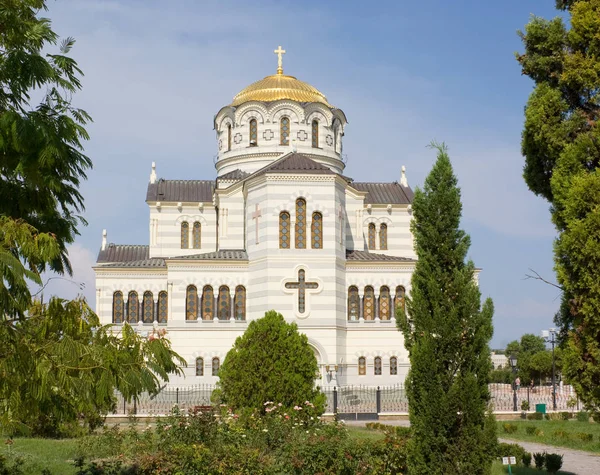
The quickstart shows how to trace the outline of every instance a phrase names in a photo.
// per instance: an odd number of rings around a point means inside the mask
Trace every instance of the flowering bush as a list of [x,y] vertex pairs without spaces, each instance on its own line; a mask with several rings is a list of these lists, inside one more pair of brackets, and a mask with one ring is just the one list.
[[323,422],[317,415],[319,410],[309,400],[288,410],[281,404],[270,401],[264,404],[263,410],[233,411],[223,404],[208,411],[192,411],[184,413],[175,407],[169,416],[158,421],[155,428],[132,427],[128,430],[107,429],[101,435],[85,437],[80,444],[80,456],[94,459],[87,468],[81,464],[78,474],[109,474],[117,465],[121,471],[132,475],[167,474],[220,474],[241,473],[264,474],[326,474],[347,473],[367,475],[372,474],[398,474],[405,470],[405,449],[408,436],[406,432],[385,431],[385,439],[377,441],[357,441],[351,438],[343,424]]

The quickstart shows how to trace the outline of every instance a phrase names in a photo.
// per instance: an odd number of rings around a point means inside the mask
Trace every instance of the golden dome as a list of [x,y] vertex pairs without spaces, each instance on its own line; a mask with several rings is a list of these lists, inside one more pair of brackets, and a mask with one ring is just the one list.
[[234,97],[231,106],[236,106],[249,101],[254,101],[269,102],[287,99],[299,102],[318,102],[324,104],[329,107],[332,107],[322,93],[312,86],[291,76],[285,75],[279,73],[267,77],[252,84],[244,89]]

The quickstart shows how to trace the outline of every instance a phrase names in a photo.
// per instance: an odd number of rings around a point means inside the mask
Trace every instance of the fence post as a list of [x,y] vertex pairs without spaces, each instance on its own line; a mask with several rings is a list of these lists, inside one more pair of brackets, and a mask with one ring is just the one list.
[[530,389],[531,388],[527,387],[527,399],[529,410],[531,410],[530,401]]
[[134,397],[134,402],[133,413],[134,415],[137,414],[137,398]]
[[338,396],[336,386],[334,386],[333,391],[333,411],[335,415],[337,415],[338,403]]
[[176,403],[178,406],[179,402],[179,389],[177,386],[176,391]]
[[123,414],[125,415],[127,414],[126,407],[126,400],[124,396],[123,399]]
[[381,411],[381,391],[379,386],[378,385],[376,392],[376,409],[378,415]]

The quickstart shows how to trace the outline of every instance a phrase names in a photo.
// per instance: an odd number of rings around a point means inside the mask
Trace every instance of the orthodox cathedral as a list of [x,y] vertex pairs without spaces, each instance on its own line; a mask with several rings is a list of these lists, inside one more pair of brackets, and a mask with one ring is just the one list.
[[149,210],[149,245],[127,245],[108,243],[105,230],[95,269],[96,279],[96,310],[103,324],[128,322],[141,332],[164,327],[176,351],[188,361],[185,378],[176,378],[169,383],[177,386],[216,383],[220,365],[237,337],[243,334],[249,323],[273,308],[305,333],[319,363],[318,385],[325,386],[363,385],[374,386],[403,383],[409,366],[408,356],[395,321],[395,309],[404,305],[416,259],[410,230],[412,191],[408,185],[403,167],[396,181],[380,183],[355,181],[344,174],[345,160],[342,147],[347,121],[344,111],[330,104],[323,93],[306,83],[283,73],[282,56],[285,51],[278,47],[278,72],[250,85],[237,94],[213,119],[217,145],[216,177],[205,181],[160,178],[153,163],[145,199]]

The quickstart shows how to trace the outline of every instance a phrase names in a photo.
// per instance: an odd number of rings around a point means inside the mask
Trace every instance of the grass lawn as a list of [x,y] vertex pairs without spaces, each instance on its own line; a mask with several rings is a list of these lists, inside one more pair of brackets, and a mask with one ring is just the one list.
[[382,440],[385,436],[382,431],[372,430],[367,429],[361,426],[347,426],[348,432],[350,437],[357,440],[371,440],[375,441],[378,440]]
[[21,456],[24,460],[23,468],[26,475],[40,475],[42,468],[48,468],[53,474],[70,475],[77,473],[72,462],[76,452],[76,439],[64,439],[60,440],[50,439],[28,438],[16,438],[13,445],[9,447],[3,443],[0,448],[0,454],[7,456],[11,459],[15,456]]
[[[547,474],[546,470],[541,471],[534,468],[518,467],[511,466],[511,470],[513,475],[540,475]],[[492,470],[492,475],[503,475],[508,473],[508,467],[502,465],[499,461],[493,463]],[[556,475],[576,475],[569,472],[559,471]]]
[[[518,441],[524,441],[540,443],[561,447],[565,447],[582,450],[595,453],[600,453],[600,424],[591,422],[580,422],[575,420],[563,421],[545,421],[498,421],[498,437]],[[518,428],[516,432],[512,433],[506,433],[503,426],[505,423],[515,424]],[[526,427],[534,427],[540,430],[539,435],[531,434],[527,434]],[[580,438],[578,434],[592,434],[592,441],[585,441]]]

